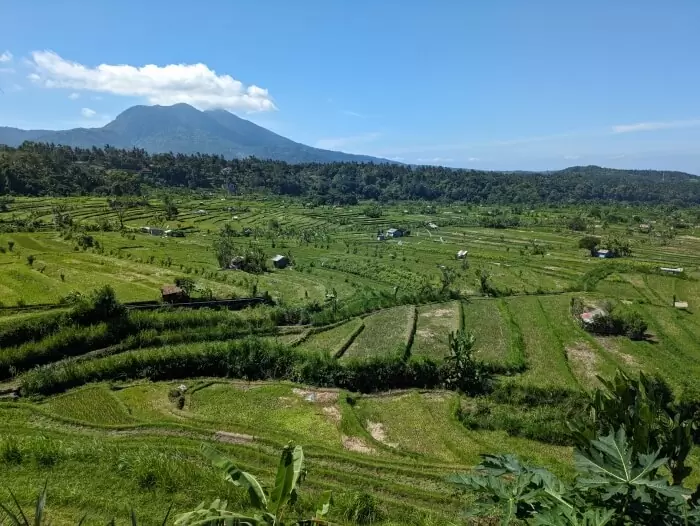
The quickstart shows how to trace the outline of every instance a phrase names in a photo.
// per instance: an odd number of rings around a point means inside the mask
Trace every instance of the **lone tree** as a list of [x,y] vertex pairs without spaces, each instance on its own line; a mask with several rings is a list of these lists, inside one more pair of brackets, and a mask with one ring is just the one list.
[[236,249],[234,241],[236,234],[235,230],[228,223],[223,226],[213,244],[217,260],[221,268],[228,268],[232,260],[236,255]]
[[213,244],[218,263],[221,267],[225,269],[229,268],[233,259],[237,257],[243,258],[238,268],[247,272],[256,273],[262,273],[267,271],[266,257],[263,251],[258,247],[251,244],[246,248],[241,250],[236,247],[235,240],[237,233],[229,224],[225,224],[219,233]]
[[591,257],[596,257],[598,247],[600,242],[600,238],[593,236],[585,236],[579,240],[578,246],[580,248],[589,250]]
[[168,193],[163,197],[164,215],[167,220],[171,220],[175,219],[178,215],[179,211],[174,202],[172,198]]

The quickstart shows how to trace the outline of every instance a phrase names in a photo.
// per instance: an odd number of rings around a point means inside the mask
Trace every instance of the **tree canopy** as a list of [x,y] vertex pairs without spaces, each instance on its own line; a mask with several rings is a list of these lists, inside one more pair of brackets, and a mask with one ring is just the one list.
[[429,200],[460,201],[488,204],[533,204],[610,203],[614,202],[647,204],[700,205],[700,178],[678,172],[660,172],[648,170],[617,170],[591,166],[570,168],[556,172],[505,172],[453,169],[445,167],[363,163],[297,164],[251,158],[228,160],[219,155],[149,154],[142,149],[78,148],[49,144],[27,142],[18,148],[0,147],[0,194],[36,196],[100,195],[119,196],[141,194],[143,187],[160,188],[174,187],[207,189],[234,188],[240,193],[261,193],[303,197],[317,202],[347,204],[363,199],[392,200]]

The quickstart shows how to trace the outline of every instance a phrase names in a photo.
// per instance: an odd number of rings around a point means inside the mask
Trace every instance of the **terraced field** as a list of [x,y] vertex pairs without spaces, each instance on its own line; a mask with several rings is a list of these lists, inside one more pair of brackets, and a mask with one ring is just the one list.
[[[179,217],[164,224],[160,202],[155,199],[125,212],[126,232],[114,227],[119,220],[103,198],[16,199],[0,217],[0,364],[0,464],[6,483],[28,503],[48,478],[54,524],[73,524],[90,509],[89,523],[105,524],[113,515],[125,521],[132,505],[144,524],[157,524],[171,502],[177,514],[218,495],[240,510],[250,505],[241,492],[224,483],[197,451],[201,443],[210,442],[270,484],[279,449],[291,439],[305,446],[309,468],[300,508],[308,512],[320,491],[331,488],[337,497],[331,517],[341,525],[356,493],[374,495],[387,524],[467,524],[462,513],[473,497],[455,495],[444,476],[471,468],[483,452],[512,452],[567,477],[572,473],[572,451],[562,430],[570,407],[618,369],[661,375],[677,393],[692,393],[700,379],[700,239],[696,226],[668,239],[638,232],[623,220],[605,226],[605,235],[629,238],[633,256],[614,260],[595,259],[577,245],[582,233],[567,229],[568,218],[587,210],[562,207],[519,212],[520,226],[506,230],[478,226],[497,209],[455,205],[429,209],[414,203],[382,206],[382,217],[365,217],[364,206],[312,207],[290,199],[178,195]],[[109,284],[122,302],[159,300],[161,287],[183,277],[194,280],[195,296],[223,298],[268,294],[276,304],[242,311],[164,308],[153,311],[127,310],[119,324],[110,317],[93,322],[75,315],[75,296]],[[473,397],[446,390],[436,381],[451,354],[448,334],[464,328],[475,336],[474,357],[485,364],[491,379],[488,388]],[[636,309],[649,325],[644,338],[592,335],[572,315],[573,301],[589,304],[614,303]],[[256,246],[269,258],[278,253],[291,255],[292,266],[259,274],[219,269],[212,241],[225,223],[237,229],[236,246]],[[182,229],[185,238],[154,237],[137,231],[147,225]],[[75,225],[70,229],[54,227],[52,206],[63,205]],[[411,235],[377,242],[377,232],[393,227],[410,229]],[[659,266],[684,267],[683,275],[662,274]],[[689,309],[674,308],[673,298],[689,302]],[[84,234],[92,237],[92,247],[78,244]],[[456,259],[457,250],[468,250],[467,259]],[[598,219],[588,218],[591,233]],[[694,451],[690,464],[700,464]]]

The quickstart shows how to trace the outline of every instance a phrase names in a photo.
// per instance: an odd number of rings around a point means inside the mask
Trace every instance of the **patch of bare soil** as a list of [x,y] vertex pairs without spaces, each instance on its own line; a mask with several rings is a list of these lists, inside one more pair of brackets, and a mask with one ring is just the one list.
[[232,444],[244,444],[253,442],[254,437],[250,435],[228,432],[222,431],[218,431],[213,435],[213,439],[217,441]]
[[421,314],[421,316],[428,317],[443,317],[450,316],[454,313],[452,309],[436,309],[436,310],[425,312]]
[[447,393],[438,391],[436,392],[429,391],[427,392],[421,392],[422,397],[427,400],[436,401],[443,401],[448,400],[452,393]]
[[335,405],[329,406],[323,406],[322,411],[333,423],[338,424],[341,422],[342,416],[339,408]]
[[626,364],[632,366],[637,366],[638,364],[637,360],[632,356],[628,354],[621,352],[617,347],[615,341],[609,338],[602,336],[595,337],[598,344],[607,351],[616,356]]
[[422,338],[431,339],[435,337],[434,333],[428,329],[420,329],[416,331],[416,335],[422,337]]
[[298,396],[302,397],[304,400],[321,404],[328,404],[337,402],[339,395],[338,391],[322,390],[307,390],[295,388],[291,391]]
[[376,440],[388,446],[393,448],[397,448],[399,444],[392,443],[388,443],[386,435],[386,431],[383,424],[375,422],[367,421],[367,428],[371,436]]
[[596,379],[598,358],[595,353],[586,342],[576,342],[566,348],[566,354],[574,374],[580,378],[584,378],[591,381]]
[[377,453],[375,449],[367,445],[361,438],[355,437],[342,436],[342,443],[344,448],[350,451],[362,453],[367,454],[372,454]]

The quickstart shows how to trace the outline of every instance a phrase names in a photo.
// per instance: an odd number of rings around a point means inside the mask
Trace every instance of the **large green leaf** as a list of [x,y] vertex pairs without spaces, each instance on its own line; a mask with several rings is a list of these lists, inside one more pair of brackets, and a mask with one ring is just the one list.
[[581,514],[573,508],[561,507],[556,507],[536,515],[534,524],[537,526],[604,526],[608,524],[612,521],[614,514],[614,510],[589,509]]
[[274,487],[270,494],[270,512],[279,518],[283,508],[288,503],[293,505],[296,500],[296,490],[297,484],[302,473],[304,456],[302,447],[289,443],[284,449],[281,456]]
[[616,432],[592,441],[587,451],[575,451],[575,465],[581,475],[577,480],[578,485],[585,489],[604,489],[603,500],[608,500],[614,496],[632,494],[643,501],[648,501],[651,493],[656,493],[682,501],[687,492],[683,487],[669,485],[667,480],[657,475],[655,470],[667,463],[665,458],[658,458],[658,453],[638,455],[634,457],[632,449],[628,446],[624,430],[621,428]]
[[332,503],[332,494],[331,490],[325,490],[322,494],[316,506],[316,510],[315,519],[321,519],[327,515],[330,510],[330,507]]
[[256,508],[262,510],[267,510],[268,502],[262,487],[256,478],[252,475],[241,470],[208,444],[202,444],[202,451],[204,456],[210,460],[214,466],[222,470],[225,474],[225,479],[237,486],[243,487],[248,493],[252,505]]

